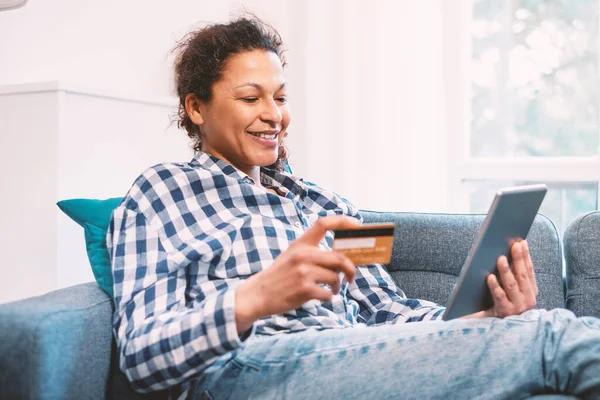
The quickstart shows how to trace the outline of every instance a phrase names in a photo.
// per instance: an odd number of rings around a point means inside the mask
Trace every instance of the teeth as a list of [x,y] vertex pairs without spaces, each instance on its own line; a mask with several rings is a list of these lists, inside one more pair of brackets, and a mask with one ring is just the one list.
[[253,135],[262,138],[268,139],[272,139],[276,138],[277,134],[273,134],[257,133],[250,133]]

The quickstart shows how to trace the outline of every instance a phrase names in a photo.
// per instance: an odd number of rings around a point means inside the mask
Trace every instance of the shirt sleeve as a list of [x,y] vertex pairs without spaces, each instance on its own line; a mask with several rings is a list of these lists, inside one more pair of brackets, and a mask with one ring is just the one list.
[[[445,308],[429,301],[424,300],[407,298],[403,291],[397,286],[385,267],[381,264],[357,265],[354,283],[348,285],[348,296],[356,301],[359,306],[358,321],[369,325],[390,324],[441,319]],[[363,219],[358,208],[344,198],[340,197],[347,207],[346,214],[355,218],[362,223]]]
[[[201,300],[186,299],[186,268],[170,268],[171,263],[156,230],[150,227],[144,215],[120,205],[113,213],[107,236],[107,244],[111,258],[113,273],[116,305],[113,326],[119,352],[120,366],[136,391],[149,392],[168,388],[182,383],[197,375],[210,372],[211,367],[222,363],[229,357],[222,357],[243,345],[243,339],[238,336],[235,315],[236,286],[223,285],[223,289]],[[243,336],[254,334],[254,327]]]

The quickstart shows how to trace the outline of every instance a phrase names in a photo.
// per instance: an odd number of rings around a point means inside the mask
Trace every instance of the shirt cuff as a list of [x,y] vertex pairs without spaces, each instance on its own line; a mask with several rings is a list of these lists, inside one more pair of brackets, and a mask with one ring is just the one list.
[[442,317],[446,308],[444,307],[438,307],[433,309],[426,314],[424,316],[423,321],[427,321],[440,320]]
[[[205,310],[209,306],[209,302],[214,304],[215,309],[214,316],[210,322],[211,327],[207,321],[207,332],[209,341],[213,342],[213,338],[219,340],[221,345],[225,351],[230,351],[242,347],[247,340],[255,334],[256,328],[254,321],[250,328],[240,336],[237,331],[237,327],[235,303],[237,290],[237,286],[233,286],[222,292],[212,298],[206,300]],[[219,332],[218,338],[211,334],[215,329]]]

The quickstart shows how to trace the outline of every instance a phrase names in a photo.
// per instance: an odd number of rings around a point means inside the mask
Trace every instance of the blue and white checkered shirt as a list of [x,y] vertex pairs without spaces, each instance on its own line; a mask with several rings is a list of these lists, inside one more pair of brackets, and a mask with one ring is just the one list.
[[[119,350],[121,368],[138,391],[146,392],[170,388],[172,398],[186,392],[194,378],[213,372],[228,360],[250,335],[268,335],[297,332],[308,329],[345,329],[363,323],[368,325],[387,324],[435,319],[441,317],[443,308],[431,302],[406,298],[382,265],[358,265],[354,285],[342,280],[341,290],[329,303],[313,300],[294,310],[258,320],[243,338],[238,337],[234,310],[236,289],[246,278],[265,269],[320,217],[342,213],[361,220],[358,209],[337,195],[289,174],[261,167],[260,179],[264,187],[274,189],[279,196],[257,186],[250,177],[214,156],[201,152],[190,163],[163,163],[150,168],[137,179],[119,207],[113,213],[107,237],[107,242],[112,262],[116,308],[113,327]],[[319,247],[330,250],[334,233],[329,231]]]

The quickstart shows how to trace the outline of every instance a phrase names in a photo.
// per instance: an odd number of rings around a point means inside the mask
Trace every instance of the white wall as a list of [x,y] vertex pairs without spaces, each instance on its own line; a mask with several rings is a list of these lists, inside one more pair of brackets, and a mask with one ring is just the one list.
[[176,110],[174,98],[150,103],[145,99],[107,97],[96,93],[87,93],[50,82],[45,84],[23,84],[0,88],[0,168],[3,172],[1,206],[4,211],[0,233],[0,253],[4,255],[1,267],[0,303],[49,291],[55,289],[93,280],[86,253],[83,230],[59,210],[55,204],[58,200],[72,198],[106,198],[124,195],[140,172],[149,166],[164,161],[190,160],[192,156],[187,137],[170,124],[170,115]]
[[[447,165],[443,125],[442,0],[361,2],[357,0],[268,0],[236,1],[184,0],[175,2],[64,0],[48,2],[32,0],[23,8],[0,13],[0,86],[45,81],[59,82],[59,91],[24,96],[0,96],[0,117],[9,113],[15,118],[0,122],[0,153],[3,170],[36,165],[22,162],[39,153],[51,161],[43,173],[54,178],[35,188],[18,179],[3,179],[2,192],[17,194],[12,200],[2,195],[0,208],[14,210],[14,217],[3,224],[0,252],[6,252],[14,231],[31,241],[32,229],[20,222],[27,213],[26,199],[35,198],[40,219],[54,218],[55,232],[35,231],[45,241],[40,251],[56,249],[54,269],[26,278],[9,263],[0,264],[0,293],[0,302],[93,279],[85,258],[82,230],[56,210],[55,201],[72,197],[104,198],[123,195],[137,174],[150,165],[165,160],[190,158],[186,134],[166,125],[174,103],[170,50],[186,31],[202,22],[222,21],[246,7],[277,27],[285,42],[293,120],[288,141],[291,152],[291,163],[296,173],[344,195],[361,208],[413,211],[445,211],[447,204]],[[30,107],[35,96],[48,96],[57,102],[41,114]],[[13,256],[23,270],[33,268],[19,252]],[[30,149],[32,143],[45,143],[43,148]],[[47,279],[49,285],[36,284]]]
[[365,2],[344,0],[328,1],[308,1],[306,20],[311,22],[306,32],[304,68],[306,75],[305,124],[300,134],[305,137],[298,164],[304,176],[339,192],[363,209],[418,211],[445,211],[447,206],[447,167],[443,104],[442,18],[441,1],[383,1]]
[[47,179],[47,175],[56,175],[57,163],[56,155],[58,124],[58,105],[56,92],[36,93],[29,96],[3,96],[0,90],[0,170],[2,174],[0,181],[0,252],[2,259],[0,266],[0,302],[23,297],[23,294],[41,294],[56,286],[57,272],[55,267],[56,257],[56,222],[55,203],[57,188],[54,181]]
[[172,86],[171,59],[169,53],[176,41],[192,28],[202,23],[226,20],[230,14],[243,10],[243,6],[256,11],[266,20],[276,20],[282,35],[290,37],[292,13],[291,0],[265,1],[243,1],[181,0],[170,2],[135,0],[55,0],[51,1],[31,0],[23,8],[0,13],[0,84],[7,84],[54,80],[83,84],[113,92],[142,96],[165,96],[171,94]]
[[[169,117],[176,109],[174,101],[157,102],[153,104],[143,103],[135,99],[118,99],[96,96],[83,93],[77,94],[66,91],[61,106],[61,115],[58,145],[57,200],[80,197],[89,198],[105,198],[123,196],[140,173],[149,166],[166,161],[190,160],[193,156],[186,135],[170,125]],[[64,287],[94,279],[88,266],[82,229],[57,209],[58,229],[57,287]]]

